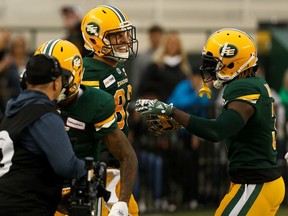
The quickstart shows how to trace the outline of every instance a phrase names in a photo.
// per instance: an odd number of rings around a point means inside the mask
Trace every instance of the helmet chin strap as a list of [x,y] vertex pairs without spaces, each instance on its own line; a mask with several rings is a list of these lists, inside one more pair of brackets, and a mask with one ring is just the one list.
[[60,93],[57,99],[57,103],[58,103],[64,100],[65,98],[66,100],[66,94],[65,96],[66,88],[63,88]]
[[223,82],[217,79],[218,80],[213,81],[213,86],[217,89],[219,89],[223,87]]

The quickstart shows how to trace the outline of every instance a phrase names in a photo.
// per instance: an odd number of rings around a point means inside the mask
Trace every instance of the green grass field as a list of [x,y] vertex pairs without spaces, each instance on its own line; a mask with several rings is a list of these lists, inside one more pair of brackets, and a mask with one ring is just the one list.
[[[212,209],[207,210],[192,211],[188,212],[177,212],[161,214],[162,213],[152,214],[140,214],[140,216],[167,216],[171,215],[176,216],[213,216],[214,214],[214,210]],[[288,214],[288,207],[281,207],[276,215],[277,216],[287,216]]]

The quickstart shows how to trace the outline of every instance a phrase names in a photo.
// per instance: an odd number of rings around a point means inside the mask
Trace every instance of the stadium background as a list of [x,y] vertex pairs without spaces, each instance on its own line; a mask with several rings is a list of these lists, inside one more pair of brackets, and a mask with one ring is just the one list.
[[271,86],[277,90],[279,89],[282,75],[288,64],[284,57],[287,53],[288,43],[285,39],[288,35],[287,28],[288,16],[287,12],[288,4],[288,0],[204,0],[144,0],[80,0],[47,0],[43,1],[33,0],[0,0],[0,27],[8,27],[15,32],[25,33],[28,41],[30,50],[33,50],[46,40],[53,38],[63,37],[65,33],[60,12],[60,8],[65,5],[72,5],[78,8],[82,15],[95,6],[103,3],[112,4],[121,8],[128,14],[130,19],[137,27],[137,36],[140,43],[139,52],[145,50],[148,45],[146,31],[149,26],[156,23],[161,25],[166,29],[173,29],[181,32],[181,37],[185,43],[185,48],[190,54],[191,60],[195,66],[199,62],[201,49],[207,38],[210,33],[217,29],[225,27],[232,27],[239,28],[249,33],[255,38],[259,48],[260,59],[268,73],[267,78]]
[[[137,37],[139,41],[139,52],[144,51],[148,46],[148,41],[146,31],[153,24],[160,24],[166,29],[176,30],[180,32],[181,37],[184,42],[186,51],[189,53],[190,60],[193,65],[199,64],[201,50],[204,43],[210,33],[217,29],[225,27],[233,27],[241,29],[251,34],[256,40],[259,52],[259,58],[260,62],[267,72],[267,80],[274,89],[279,90],[282,82],[282,76],[285,70],[288,66],[287,55],[288,57],[288,15],[287,11],[288,5],[288,0],[180,0],[105,0],[41,0],[0,0],[0,28],[8,28],[14,33],[24,33],[29,45],[29,50],[32,51],[46,40],[53,38],[63,38],[65,34],[65,30],[63,27],[60,10],[63,6],[72,5],[78,8],[83,15],[92,8],[100,4],[112,4],[120,8],[127,13],[130,19],[137,28]],[[227,188],[224,171],[226,166],[225,154],[223,157],[223,150],[219,145],[215,144],[212,152],[206,152],[206,156],[202,161],[202,180],[201,190],[213,197],[221,196]],[[215,208],[215,203],[211,203],[211,205],[193,212],[186,213],[182,212],[171,213],[171,215],[178,216],[199,215],[212,215]],[[214,169],[221,167],[221,174],[220,182],[213,182],[209,181],[209,177],[220,173]],[[280,216],[288,215],[287,201],[285,200],[283,206],[278,214]],[[152,216],[161,216],[161,214],[148,214]],[[282,163],[285,170],[287,165]],[[129,61],[128,63],[128,74],[129,72]]]

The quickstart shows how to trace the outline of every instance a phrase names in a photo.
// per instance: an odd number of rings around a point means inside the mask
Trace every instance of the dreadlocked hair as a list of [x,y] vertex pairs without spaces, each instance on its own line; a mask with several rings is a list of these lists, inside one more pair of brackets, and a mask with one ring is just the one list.
[[238,79],[251,77],[255,77],[256,76],[256,72],[258,68],[257,64],[256,66],[255,66],[244,71],[237,76]]

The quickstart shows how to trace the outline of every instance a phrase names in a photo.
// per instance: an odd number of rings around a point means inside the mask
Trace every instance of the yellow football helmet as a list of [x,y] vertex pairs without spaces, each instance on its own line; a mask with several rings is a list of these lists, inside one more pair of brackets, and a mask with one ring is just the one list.
[[249,68],[255,67],[257,63],[257,55],[256,46],[252,37],[244,32],[237,29],[225,28],[226,29],[221,29],[213,33],[208,39],[203,49],[202,54],[202,65],[200,68],[202,76],[204,82],[208,82],[213,80],[213,84],[215,88],[221,88],[223,84],[233,79],[241,73]]
[[67,86],[60,95],[58,99],[58,102],[62,101],[74,95],[79,91],[79,87],[83,76],[83,61],[80,52],[76,46],[72,43],[66,40],[58,39],[53,39],[55,40],[50,40],[46,42],[39,46],[39,48],[35,51],[34,55],[42,53],[42,54],[46,54],[56,57],[60,63],[61,67],[71,72],[71,76],[69,82]]
[[[119,9],[113,6],[109,5],[101,5],[89,11],[84,17],[82,21],[81,27],[82,35],[84,39],[85,43],[84,45],[87,50],[92,50],[97,56],[111,58],[117,61],[125,61],[136,57],[138,49],[138,41],[136,38],[136,28],[130,22],[126,14]],[[116,45],[121,45],[122,51],[116,50]]]

